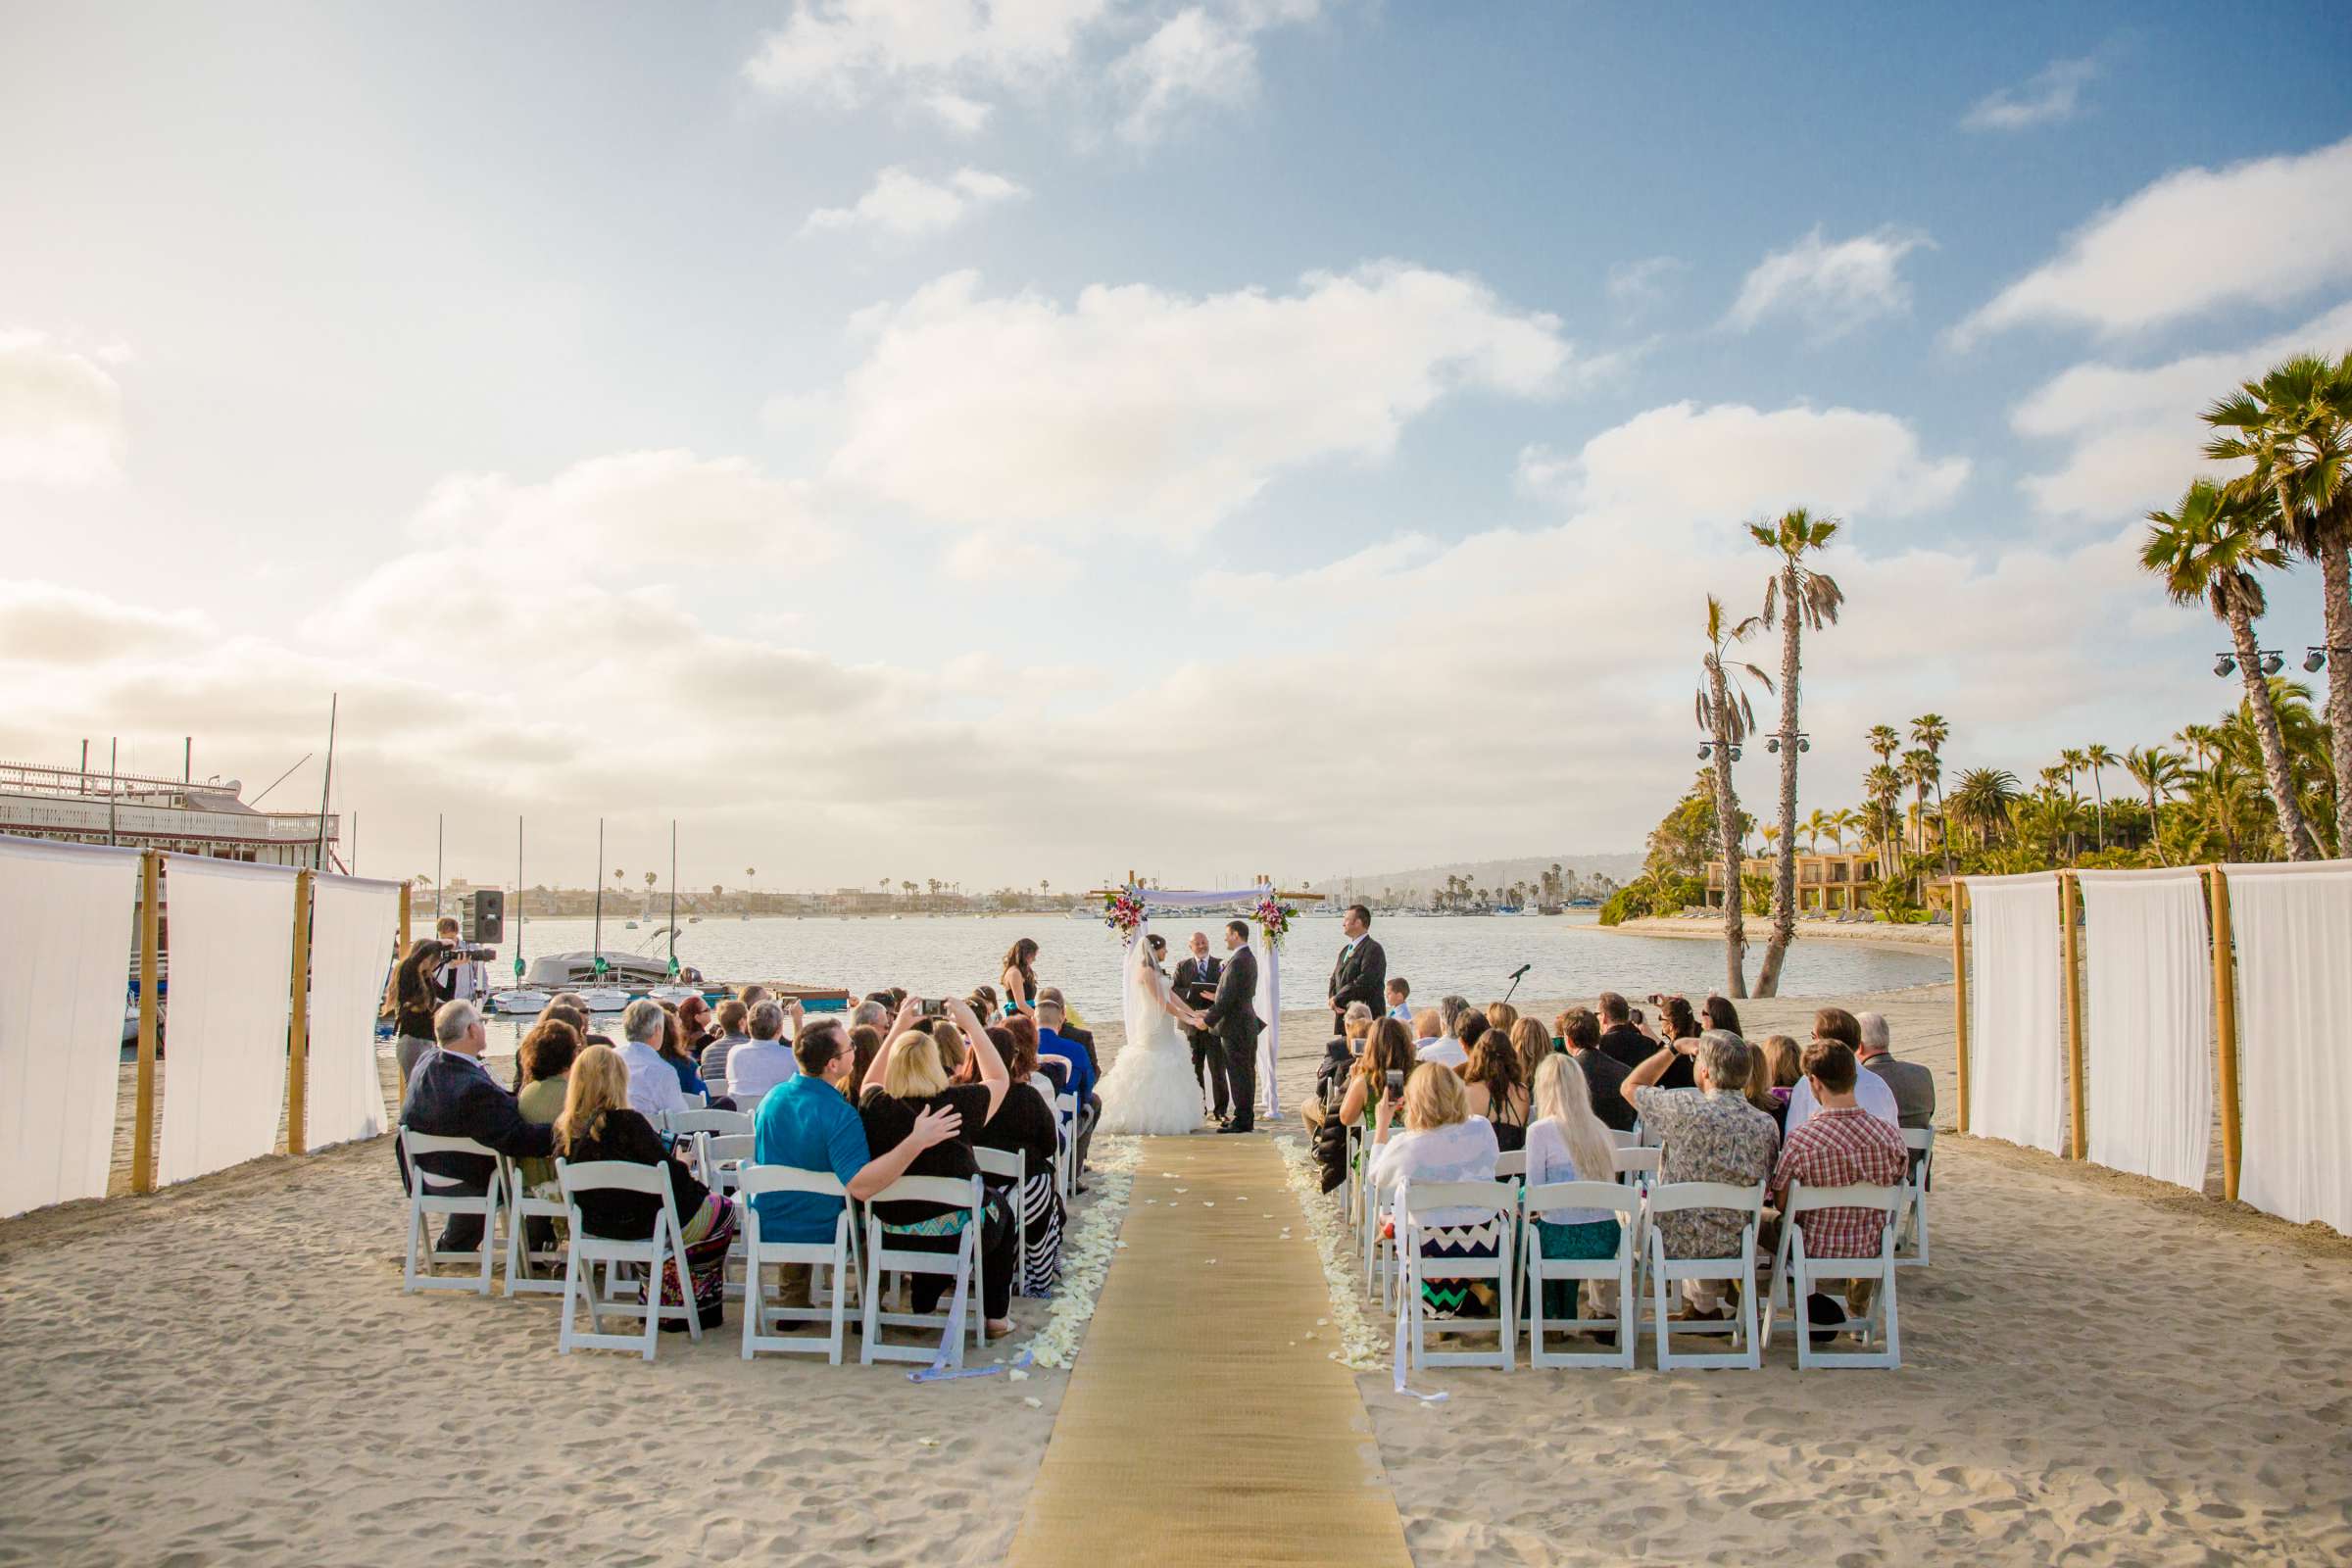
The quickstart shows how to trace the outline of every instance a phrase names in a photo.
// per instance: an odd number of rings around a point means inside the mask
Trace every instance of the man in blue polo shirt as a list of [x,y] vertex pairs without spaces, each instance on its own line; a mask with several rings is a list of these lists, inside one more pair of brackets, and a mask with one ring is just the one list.
[[1101,1100],[1094,1092],[1099,1078],[1092,1057],[1081,1046],[1058,1033],[1067,1019],[1063,1004],[1041,996],[1034,1012],[1039,1035],[1038,1052],[1041,1064],[1053,1058],[1067,1064],[1066,1091],[1075,1097],[1078,1108],[1072,1135],[1075,1162],[1074,1179],[1084,1173],[1093,1131],[1101,1113]]
[[[839,1017],[822,1017],[804,1024],[792,1047],[799,1072],[770,1089],[756,1108],[754,1163],[832,1173],[854,1198],[863,1201],[886,1189],[906,1172],[919,1152],[956,1136],[961,1124],[956,1112],[945,1108],[928,1109],[916,1119],[911,1134],[895,1148],[870,1158],[861,1116],[825,1075],[847,1072],[855,1054]],[[761,1242],[823,1245],[832,1242],[844,1200],[830,1195],[791,1192],[759,1195],[755,1200]],[[810,1271],[806,1264],[783,1267],[781,1305],[807,1304]]]

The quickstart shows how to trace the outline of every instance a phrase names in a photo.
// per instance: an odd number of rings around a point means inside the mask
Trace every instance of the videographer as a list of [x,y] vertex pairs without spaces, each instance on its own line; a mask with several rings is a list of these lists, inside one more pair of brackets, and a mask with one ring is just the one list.
[[411,1080],[418,1064],[436,1049],[434,1015],[443,1003],[453,1000],[448,985],[439,977],[447,962],[449,950],[443,942],[430,940],[417,943],[401,962],[394,979],[394,1009],[402,1106],[406,1107]]
[[436,937],[448,952],[441,977],[445,983],[445,998],[477,1002],[489,992],[487,958],[495,956],[491,950],[466,943],[462,939],[460,921],[454,916],[445,915],[437,922]]

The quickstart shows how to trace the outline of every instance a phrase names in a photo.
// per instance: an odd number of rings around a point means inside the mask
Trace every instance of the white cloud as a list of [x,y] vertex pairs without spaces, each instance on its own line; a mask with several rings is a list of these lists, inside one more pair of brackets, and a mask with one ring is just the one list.
[[171,650],[202,643],[216,634],[211,622],[196,612],[168,612],[119,603],[92,593],[34,580],[0,581],[0,661],[23,661],[52,666],[80,665],[168,654]]
[[2216,169],[2192,168],[2168,174],[2097,216],[2070,236],[2061,254],[2009,285],[1953,330],[1952,339],[1961,348],[1985,334],[2033,322],[2081,323],[2112,335],[2192,317],[2231,304],[2280,307],[2352,275],[2352,138],[2305,154],[2262,159]]
[[1068,554],[1016,534],[973,533],[952,543],[941,563],[948,576],[966,582],[1017,584],[1033,588],[1065,586],[1077,578],[1078,563]]
[[1769,253],[1747,275],[1725,322],[1737,330],[1749,331],[1771,315],[1794,315],[1820,337],[1836,337],[1881,318],[1908,311],[1911,291],[1898,273],[1902,258],[1931,242],[1924,233],[1889,226],[1845,240],[1829,242],[1819,224],[1788,250]]
[[944,231],[974,211],[1027,195],[1025,188],[1005,176],[969,168],[959,170],[943,181],[929,181],[898,166],[881,170],[872,185],[853,207],[815,210],[805,222],[803,231],[866,229],[896,239],[910,239]]
[[2000,89],[1978,101],[1960,121],[1961,128],[1973,131],[2014,131],[2074,119],[2078,111],[2082,88],[2098,75],[2096,61],[2084,58],[2056,61],[2020,86]]
[[1017,99],[1033,107],[1067,81],[1093,93],[1104,86],[1122,137],[1139,144],[1155,140],[1192,105],[1245,103],[1258,88],[1258,38],[1270,28],[1311,21],[1322,11],[1323,0],[1205,0],[1171,11],[1154,0],[798,0],[783,26],[765,35],[742,71],[761,91],[852,107],[882,95],[898,96],[933,115],[957,134],[975,134],[1000,101]]
[[993,112],[993,106],[950,90],[942,89],[923,95],[921,106],[953,132],[966,136],[975,135],[984,128]]
[[1611,266],[1605,285],[1609,298],[1628,317],[1638,316],[1665,304],[1674,281],[1689,270],[1689,264],[1672,255],[1659,255]]
[[1518,468],[1523,486],[1590,511],[1615,512],[1642,518],[1645,526],[1723,525],[1799,505],[1840,515],[1903,516],[1944,506],[1960,492],[1971,467],[1964,457],[1928,459],[1911,427],[1892,415],[1842,408],[1789,408],[1768,413],[1743,405],[1697,406],[1686,401],[1650,410],[1590,439],[1573,458],[1539,445],[1522,451]]
[[1329,457],[1382,458],[1405,424],[1449,393],[1471,388],[1529,398],[1558,389],[1573,357],[1555,317],[1511,309],[1475,279],[1385,261],[1344,275],[1310,273],[1287,296],[1253,290],[1192,298],[1142,285],[1087,287],[1069,308],[1036,294],[985,297],[975,273],[956,272],[925,286],[873,326],[869,355],[846,381],[847,438],[831,465],[831,476],[936,519],[981,527],[1004,524],[1197,537],[1284,470]]
[[1400,574],[1442,554],[1440,543],[1426,534],[1409,532],[1381,541],[1325,565],[1288,574],[1268,570],[1243,571],[1219,568],[1203,571],[1194,584],[1195,598],[1224,606],[1278,611],[1293,603],[1375,602]]
[[2109,520],[2171,503],[2189,479],[2208,468],[2200,450],[2210,433],[2198,416],[2206,406],[2293,354],[2352,352],[2352,303],[2347,301],[2298,328],[2227,351],[2194,354],[2141,368],[2091,361],[2074,366],[2038,388],[2013,410],[2010,426],[2022,437],[2067,441],[2071,446],[2059,467],[2024,477],[2020,485],[2038,512],[2048,515]]
[[37,331],[0,328],[0,480],[72,488],[105,483],[121,478],[124,442],[121,387],[100,362],[122,363],[128,351],[110,344],[84,356]]

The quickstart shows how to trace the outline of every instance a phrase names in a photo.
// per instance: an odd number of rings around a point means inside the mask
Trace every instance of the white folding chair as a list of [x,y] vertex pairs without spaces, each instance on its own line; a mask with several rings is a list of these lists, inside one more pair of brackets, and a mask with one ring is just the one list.
[[[498,1255],[498,1224],[504,1197],[503,1162],[495,1151],[469,1138],[420,1134],[403,1125],[399,1132],[410,1174],[410,1197],[403,1293],[424,1290],[466,1290],[488,1298]],[[452,1191],[465,1185],[461,1179],[438,1176],[417,1165],[417,1155],[441,1153],[477,1155],[489,1159],[492,1166],[484,1194],[468,1195]],[[480,1215],[483,1230],[478,1250],[469,1251],[432,1248],[427,1215],[453,1216],[462,1214]],[[432,1271],[441,1264],[464,1264],[474,1276],[442,1277]],[[423,1272],[419,1272],[419,1249],[432,1249],[423,1252]]]
[[[845,1187],[833,1174],[792,1167],[755,1164],[743,1167],[738,1188],[746,1265],[741,1354],[748,1361],[760,1350],[823,1353],[834,1366],[842,1364],[847,1323],[847,1300],[858,1269],[854,1230]],[[761,1194],[782,1192],[818,1194],[843,1199],[832,1241],[821,1245],[763,1241],[755,1199]],[[765,1267],[772,1264],[806,1264],[811,1268],[811,1302],[816,1302],[820,1271],[829,1271],[829,1305],[792,1306],[768,1304],[764,1287]],[[826,1324],[825,1336],[774,1333],[784,1323]]]
[[[960,1308],[969,1321],[975,1347],[987,1346],[980,1247],[985,1219],[984,1187],[977,1174],[968,1178],[903,1177],[869,1200],[866,1213],[861,1365],[881,1360],[930,1362],[943,1353],[951,1365],[962,1365],[962,1340],[956,1317]],[[892,1245],[893,1234],[885,1229],[872,1204],[904,1200],[968,1207],[969,1216],[952,1251],[917,1250]],[[953,1277],[949,1310],[929,1313],[883,1311],[886,1274],[941,1273]],[[882,1345],[881,1330],[886,1327],[932,1328],[943,1334],[938,1348]]]
[[[655,1358],[662,1317],[683,1317],[692,1338],[699,1342],[702,1330],[685,1257],[685,1247],[665,1166],[620,1161],[595,1161],[573,1164],[559,1158],[555,1165],[565,1201],[570,1232],[564,1286],[564,1316],[559,1342],[560,1354],[578,1347],[637,1349],[647,1361]],[[649,1239],[632,1241],[598,1237],[587,1233],[578,1204],[579,1194],[590,1191],[625,1191],[660,1197],[661,1210]],[[606,1266],[609,1283],[613,1265],[636,1264],[643,1270],[644,1301],[599,1300],[593,1270],[599,1262]],[[674,1306],[662,1303],[664,1264],[675,1258],[682,1301]],[[637,1334],[608,1334],[602,1331],[601,1312],[644,1321]],[[584,1297],[590,1330],[575,1331],[574,1315]]]
[[[1569,1181],[1530,1186],[1523,1195],[1524,1226],[1522,1240],[1530,1367],[1634,1367],[1640,1329],[1640,1298],[1635,1287],[1636,1242],[1643,1200],[1639,1190],[1614,1182]],[[1537,1225],[1541,1212],[1568,1208],[1606,1210],[1619,1214],[1620,1236],[1614,1256],[1596,1259],[1551,1259],[1544,1256]],[[1614,1328],[1618,1342],[1614,1350],[1569,1352],[1547,1351],[1544,1341],[1549,1328],[1573,1335]],[[1579,1281],[1580,1316],[1547,1324],[1544,1314],[1544,1283],[1558,1280]],[[1585,1316],[1582,1309],[1592,1283],[1617,1283],[1617,1318]]]
[[1495,1167],[1496,1180],[1512,1179],[1524,1182],[1527,1172],[1527,1156],[1525,1149],[1500,1152]]
[[685,1092],[682,1097],[690,1109],[701,1109],[708,1105],[708,1093]]
[[518,1162],[501,1155],[501,1175],[507,1189],[505,1293],[510,1298],[519,1293],[562,1294],[564,1288],[562,1277],[537,1274],[538,1264],[563,1265],[565,1249],[531,1250],[527,1238],[529,1220],[566,1221],[568,1210],[561,1196],[545,1196],[546,1183],[536,1192],[526,1180]]
[[1662,1150],[1654,1147],[1621,1147],[1614,1150],[1612,1155],[1613,1171],[1617,1179],[1631,1185],[1645,1187],[1654,1184],[1660,1169]]
[[[1646,1192],[1646,1257],[1644,1263],[1654,1316],[1656,1362],[1659,1369],[1733,1367],[1754,1369],[1760,1366],[1755,1244],[1764,1194],[1763,1182],[1751,1188],[1722,1183],[1685,1182],[1654,1185]],[[1662,1215],[1697,1209],[1729,1209],[1744,1215],[1740,1244],[1734,1254],[1707,1258],[1668,1258],[1658,1221]],[[1686,1280],[1728,1280],[1740,1285],[1739,1315],[1729,1320],[1672,1320],[1672,1308],[1683,1299],[1678,1287]],[[1675,1352],[1670,1346],[1673,1333],[1729,1335],[1743,1348],[1724,1353]]]
[[[1776,1277],[1787,1279],[1794,1301],[1797,1367],[1895,1368],[1900,1366],[1894,1234],[1910,1194],[1904,1185],[1806,1189],[1798,1182],[1790,1182],[1783,1209],[1783,1231],[1776,1263]],[[1865,1348],[1848,1352],[1814,1348],[1809,1298],[1820,1282],[1859,1280],[1877,1281],[1872,1309],[1861,1318],[1842,1320],[1856,1325]],[[1878,1251],[1864,1258],[1809,1258],[1797,1215],[1825,1208],[1853,1208],[1881,1210]],[[1767,1301],[1763,1334],[1768,1345],[1775,1307]]]
[[1911,1157],[1907,1180],[1908,1203],[1898,1231],[1895,1260],[1899,1267],[1926,1267],[1930,1265],[1930,1247],[1928,1201],[1931,1186],[1936,1133],[1933,1128],[1905,1129],[1901,1133]]
[[1056,1161],[1055,1184],[1066,1205],[1073,1198],[1075,1181],[1075,1127],[1079,1106],[1075,1093],[1064,1092],[1054,1096],[1054,1108],[1059,1154]]
[[[1372,1180],[1367,1159],[1364,1181],[1364,1203],[1367,1218],[1363,1233],[1363,1267],[1367,1294],[1377,1294],[1385,1309],[1394,1304],[1394,1287],[1400,1273],[1396,1232],[1401,1230],[1401,1221],[1395,1213],[1396,1188],[1384,1187]],[[1392,1234],[1383,1235],[1384,1220]]]
[[[1406,1182],[1399,1187],[1396,1203],[1397,1245],[1402,1261],[1399,1311],[1410,1318],[1409,1364],[1414,1371],[1431,1366],[1493,1366],[1508,1371],[1515,1363],[1515,1329],[1513,1247],[1518,1224],[1519,1193],[1509,1182]],[[1492,1222],[1497,1239],[1494,1257],[1427,1259],[1420,1254],[1429,1215],[1436,1210],[1471,1210]],[[1425,1279],[1494,1280],[1498,1295],[1495,1316],[1430,1319],[1421,1290]],[[1432,1331],[1446,1334],[1495,1333],[1498,1347],[1494,1350],[1434,1351],[1425,1348],[1425,1336]]]
[[[984,1177],[994,1177],[1009,1183],[1008,1198],[1017,1234],[1025,1247],[1029,1212],[1026,1192],[1026,1154],[1018,1151],[1009,1152],[974,1146],[973,1152],[978,1168]],[[1016,1285],[1021,1273],[1016,1266]]]
[[725,1192],[735,1189],[742,1170],[753,1159],[755,1137],[750,1132],[729,1134],[701,1133],[696,1136],[696,1155],[701,1177],[711,1190]]
[[748,1112],[720,1109],[691,1108],[686,1110],[665,1112],[662,1116],[662,1130],[682,1138],[695,1134],[738,1135],[751,1134],[754,1130],[754,1115]]

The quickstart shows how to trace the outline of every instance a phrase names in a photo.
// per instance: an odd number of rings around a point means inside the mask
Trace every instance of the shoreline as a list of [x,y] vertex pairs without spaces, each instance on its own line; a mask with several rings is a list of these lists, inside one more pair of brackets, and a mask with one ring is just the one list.
[[[1936,952],[1949,963],[1950,926],[1846,926],[1798,924],[1796,943],[1818,936],[1878,951],[1916,955],[1923,952]],[[1722,943],[1721,924],[1649,916],[1595,929],[1615,933]],[[1751,934],[1748,945],[1752,951],[1764,944]]]

